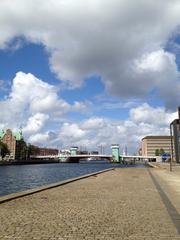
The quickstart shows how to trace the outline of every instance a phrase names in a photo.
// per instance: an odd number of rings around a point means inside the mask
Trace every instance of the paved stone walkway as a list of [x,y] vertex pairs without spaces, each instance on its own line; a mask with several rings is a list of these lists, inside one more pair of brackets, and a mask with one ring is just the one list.
[[[180,239],[177,228],[172,220],[165,204],[147,169],[116,169],[116,170],[100,174],[95,177],[91,177],[58,187],[8,202],[0,205],[0,240],[80,240],[105,239],[109,240],[113,239],[120,240],[140,240],[144,239],[149,240],[163,239],[172,240]],[[166,186],[166,176],[162,171],[151,169],[150,171],[155,179],[162,185],[162,190],[167,194],[172,193],[171,200],[176,208],[180,196],[172,189],[170,185]],[[180,213],[180,208],[176,210]]]

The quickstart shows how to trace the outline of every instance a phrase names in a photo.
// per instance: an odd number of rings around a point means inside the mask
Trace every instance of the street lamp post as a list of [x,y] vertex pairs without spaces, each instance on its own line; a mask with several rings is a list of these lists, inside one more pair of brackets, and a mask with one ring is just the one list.
[[172,124],[170,124],[170,130],[171,144],[171,151],[170,164],[170,171],[172,171],[172,159],[174,154],[173,151],[173,142],[172,129]]

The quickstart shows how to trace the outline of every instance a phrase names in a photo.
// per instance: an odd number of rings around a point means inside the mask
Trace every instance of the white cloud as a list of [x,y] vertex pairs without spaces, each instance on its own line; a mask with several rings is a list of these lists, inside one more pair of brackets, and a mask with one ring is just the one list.
[[95,129],[93,130],[97,129],[100,129],[104,127],[105,125],[104,119],[102,118],[91,118],[89,119],[82,124],[82,128],[88,130]]
[[121,151],[127,145],[129,153],[133,153],[137,151],[140,146],[141,140],[144,137],[148,135],[169,135],[169,125],[171,121],[177,118],[177,112],[167,112],[164,107],[160,107],[154,108],[145,103],[137,107],[131,109],[129,113],[129,119],[122,121],[113,121],[109,119],[101,118],[90,118],[82,121],[82,122],[74,124],[75,123],[64,123],[60,129],[60,133],[56,140],[63,146],[77,145],[78,146],[86,146],[86,149],[97,149],[101,145],[105,146],[106,151],[110,151],[110,145],[116,143],[120,144]]
[[71,123],[73,124],[65,123],[64,123],[61,129],[60,137],[63,139],[64,138],[68,140],[70,143],[72,139],[73,140],[76,140],[81,139],[85,136],[86,132],[80,128],[81,127],[77,125],[79,124]]
[[136,71],[141,79],[147,80],[143,82],[143,85],[139,86],[139,87],[145,91],[149,89],[149,90],[154,88],[159,89],[159,90],[158,94],[161,98],[166,99],[166,106],[169,108],[173,108],[173,106],[178,106],[179,104],[179,92],[180,90],[179,73],[177,68],[175,56],[171,53],[166,52],[163,50],[157,50],[159,51],[152,52],[148,54],[143,55],[141,59],[135,62],[135,67]]
[[30,144],[35,144],[43,146],[44,144],[44,146],[48,143],[49,137],[49,136],[48,132],[44,133],[38,133],[30,136],[28,140],[28,142],[32,143]]
[[154,108],[149,105],[145,103],[140,106],[130,110],[130,120],[135,123],[137,124],[142,123],[151,124],[157,126],[155,125],[165,126],[169,126],[169,123],[173,121],[176,117],[177,119],[177,113],[167,113],[163,107],[160,107]]
[[111,109],[124,109],[128,108],[128,109],[136,106],[139,105],[138,101],[132,101],[134,100],[124,102],[122,101],[111,101],[113,102],[109,101],[109,103],[106,99],[105,103],[104,101],[101,106],[98,107],[100,108],[109,109],[113,110]]
[[46,113],[51,113],[57,111],[62,115],[66,112],[70,110],[71,106],[71,105],[66,102],[62,99],[59,99],[56,88],[53,86],[35,77],[33,74],[29,73],[27,74],[22,72],[18,72],[13,80],[12,91],[10,95],[9,101],[14,102],[19,109],[21,111],[26,108],[28,107],[30,112],[35,113],[41,112]]
[[[0,42],[0,47],[4,48],[9,46],[9,42],[16,36],[23,36],[29,41],[43,44],[50,54],[50,64],[51,70],[55,72],[59,78],[67,83],[72,87],[76,87],[81,85],[85,77],[96,74],[101,76],[106,88],[111,94],[123,97],[139,97],[144,96],[153,89],[157,88],[159,96],[166,101],[166,104],[169,108],[176,107],[179,97],[179,76],[174,55],[167,52],[164,48],[168,40],[176,30],[180,23],[180,4],[179,0],[157,0],[155,4],[153,1],[136,0],[132,1],[128,0],[78,0],[75,2],[72,0],[31,1],[15,0],[13,2],[8,0],[1,0],[0,5],[0,27],[1,31]],[[169,89],[169,85],[176,87],[174,88]],[[173,94],[174,102],[170,99]],[[36,8],[36,14],[33,13]]]
[[[155,90],[158,96],[164,100],[168,109],[179,106],[180,91],[179,72],[177,67],[175,53],[168,52],[165,47],[169,38],[175,33],[180,21],[180,0],[157,0],[157,2],[140,0],[89,0],[85,1],[81,0],[55,0],[47,1],[39,0],[35,1],[25,0],[0,0],[0,48],[16,49],[23,43],[16,40],[13,47],[13,38],[19,36],[33,43],[42,44],[49,54],[50,69],[70,87],[80,87],[86,77],[99,74],[108,92],[126,99],[146,96],[150,91]],[[23,124],[29,137],[29,141],[36,143],[49,141],[49,143],[55,141],[65,145],[71,143],[79,145],[96,146],[101,143],[106,144],[114,143],[127,144],[131,149],[135,149],[141,137],[151,134],[169,134],[169,124],[176,114],[163,108],[154,108],[146,104],[135,107],[129,104],[131,108],[128,119],[123,121],[114,121],[95,116],[78,123],[71,123],[67,120],[62,121],[66,113],[74,111],[88,112],[92,104],[88,102],[76,102],[70,104],[59,96],[55,87],[30,74],[19,72],[13,80],[11,92],[4,100],[0,101],[0,124],[5,127],[16,128]],[[126,106],[119,104],[106,104],[107,109],[113,106],[116,108]],[[48,128],[58,131],[58,134],[50,132]],[[0,82],[1,87],[4,82]]]
[[89,103],[84,102],[74,102],[72,105],[62,99],[58,95],[57,89],[53,86],[37,78],[32,74],[28,73],[18,72],[12,82],[12,87],[9,94],[5,99],[0,101],[0,107],[1,111],[0,118],[0,123],[3,128],[9,128],[16,129],[23,125],[23,130],[26,136],[34,141],[35,135],[39,136],[40,132],[47,128],[48,124],[51,126],[54,122],[58,122],[59,125],[66,113],[75,111],[81,113],[87,112],[89,108]]
[[50,117],[46,114],[40,113],[36,113],[36,114],[30,117],[29,118],[27,122],[27,125],[23,128],[23,132],[30,135],[31,134],[33,134],[41,130],[42,129],[49,118]]
[[90,101],[86,100],[87,101],[81,102],[75,101],[73,105],[71,107],[71,111],[75,111],[85,113],[91,112],[92,103]]
[[[47,109],[42,107],[42,112],[40,107],[34,108],[32,106],[34,99],[38,98],[38,102],[42,102],[47,97],[55,96],[54,98],[58,103],[65,100],[58,98],[55,88],[30,74],[18,73],[13,81],[13,84],[11,94],[4,100],[0,102],[1,111],[0,120],[1,127],[6,128],[18,128],[24,122],[23,129],[27,142],[43,146],[60,147],[64,147],[72,145],[83,146],[90,149],[97,149],[101,144],[105,147],[107,151],[110,151],[110,145],[116,143],[120,144],[121,151],[127,145],[129,153],[133,153],[138,150],[141,138],[147,135],[169,135],[169,125],[171,121],[177,117],[177,112],[168,111],[163,107],[153,107],[145,103],[133,108],[129,109],[129,116],[126,120],[114,121],[110,119],[101,117],[91,117],[78,122],[71,122],[57,117],[57,111],[61,111],[61,106],[63,109],[66,104],[59,105],[59,109],[55,107],[50,110],[46,111]],[[62,112],[71,111],[74,107],[81,112],[82,108],[76,103],[70,106],[67,102],[68,110],[62,110]],[[52,101],[52,106],[56,106],[55,102]],[[31,89],[36,89],[35,92]]]

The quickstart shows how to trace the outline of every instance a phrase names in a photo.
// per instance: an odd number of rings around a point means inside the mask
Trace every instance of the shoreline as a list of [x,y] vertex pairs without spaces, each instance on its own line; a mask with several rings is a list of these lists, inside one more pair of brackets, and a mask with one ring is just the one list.
[[56,161],[48,160],[42,160],[40,161],[17,161],[7,162],[3,161],[5,162],[1,161],[0,164],[0,166],[13,165],[20,165],[35,164],[48,164],[53,163],[51,164],[56,163],[62,163],[57,160]]
[[66,240],[79,239],[90,239],[94,240],[105,239],[129,239],[139,240],[146,239],[150,240],[155,239],[180,239],[179,231],[180,227],[179,217],[180,217],[179,195],[180,191],[179,185],[180,177],[180,169],[175,169],[178,175],[160,169],[150,168],[130,168],[122,169],[118,168],[113,171],[108,171],[103,174],[95,175],[84,179],[80,181],[75,181],[63,186],[59,186],[33,194],[0,204],[0,214],[2,223],[0,227],[0,236],[2,240],[19,238],[24,240],[35,239],[39,240],[44,239],[62,239]]
[[30,195],[46,190],[57,187],[70,183],[83,179],[93,176],[95,176],[102,173],[114,170],[114,168],[110,168],[96,172],[88,174],[73,178],[66,180],[61,181],[54,183],[45,185],[38,187],[23,191],[10,194],[2,196],[0,196],[0,204],[1,204],[8,201]]

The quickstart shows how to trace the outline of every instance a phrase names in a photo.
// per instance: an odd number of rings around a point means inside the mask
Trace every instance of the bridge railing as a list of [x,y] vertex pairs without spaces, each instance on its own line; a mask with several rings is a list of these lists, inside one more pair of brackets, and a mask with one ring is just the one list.
[[58,155],[30,155],[30,158],[57,158],[60,156]]

